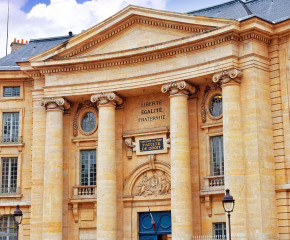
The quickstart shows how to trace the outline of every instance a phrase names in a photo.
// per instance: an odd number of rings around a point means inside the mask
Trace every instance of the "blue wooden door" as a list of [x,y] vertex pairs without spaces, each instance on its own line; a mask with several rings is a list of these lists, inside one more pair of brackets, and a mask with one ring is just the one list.
[[157,240],[157,235],[162,235],[171,234],[171,212],[169,211],[161,211],[159,212],[151,212],[151,213],[156,224],[156,228],[154,230],[151,222],[151,218],[149,212],[139,213],[139,240]]

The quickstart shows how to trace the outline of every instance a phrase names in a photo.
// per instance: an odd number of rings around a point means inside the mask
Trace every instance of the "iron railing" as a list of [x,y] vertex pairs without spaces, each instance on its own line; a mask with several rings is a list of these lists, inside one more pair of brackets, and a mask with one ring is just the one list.
[[213,236],[209,235],[210,236],[206,235],[202,235],[204,236],[193,236],[193,240],[225,240],[228,238],[224,235],[217,235]]

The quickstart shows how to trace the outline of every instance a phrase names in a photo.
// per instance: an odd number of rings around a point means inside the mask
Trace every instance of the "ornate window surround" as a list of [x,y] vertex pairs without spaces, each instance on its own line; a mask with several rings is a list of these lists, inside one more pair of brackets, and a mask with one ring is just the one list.
[[[91,135],[96,131],[98,127],[98,123],[97,112],[95,110],[91,109],[84,109],[80,111],[78,122],[78,128],[80,133],[84,135]],[[81,125],[82,125],[83,118],[86,113],[93,113],[96,122],[95,123],[95,127],[89,132],[84,131]]]
[[223,112],[218,116],[213,116],[211,112],[210,111],[210,107],[211,101],[213,97],[219,94],[222,96],[222,92],[218,90],[213,90],[215,91],[210,92],[207,98],[206,103],[206,110],[208,118],[210,118],[212,120],[218,120],[222,118],[223,116]]
[[201,107],[202,122],[206,124],[207,120],[211,120],[214,122],[223,118],[223,112],[221,115],[214,117],[210,112],[210,104],[212,97],[218,94],[221,94],[222,96],[222,92],[220,86],[216,84],[212,85],[214,86],[206,86],[204,90],[202,102]]
[[[73,124],[73,135],[74,137],[78,136],[79,133],[86,136],[89,136],[95,133],[98,128],[98,112],[97,108],[94,104],[89,101],[85,101],[84,103],[79,103],[77,110],[74,117]],[[86,132],[82,129],[81,125],[82,119],[85,113],[88,113],[86,112],[91,112],[95,115],[96,123],[95,128],[90,132]]]

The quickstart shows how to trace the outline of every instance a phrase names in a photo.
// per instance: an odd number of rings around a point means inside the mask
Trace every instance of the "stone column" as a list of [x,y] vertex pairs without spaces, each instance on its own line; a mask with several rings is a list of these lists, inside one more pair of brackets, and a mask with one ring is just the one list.
[[62,240],[63,202],[63,113],[64,109],[68,109],[70,105],[64,98],[53,98],[49,99],[45,99],[41,104],[46,107],[46,128],[45,151],[44,176],[43,203],[43,229],[42,240]]
[[223,71],[213,76],[213,82],[220,83],[222,88],[223,108],[223,130],[224,152],[224,168],[225,188],[230,190],[230,194],[235,198],[235,207],[234,211],[231,215],[231,227],[233,239],[247,239],[247,219],[246,215],[247,209],[246,210],[245,185],[245,163],[243,153],[243,136],[241,107],[240,96],[241,71],[237,69],[231,69],[233,70]]
[[98,132],[97,167],[97,240],[117,240],[117,190],[116,167],[115,144],[115,108],[117,104],[122,104],[123,100],[119,96],[112,92],[108,93],[102,93],[91,96],[91,101],[99,103],[98,104],[99,115]]
[[184,81],[181,81],[163,85],[161,90],[163,93],[168,92],[170,96],[170,124],[171,154],[171,205],[172,227],[172,240],[192,240],[193,230],[192,202],[191,179],[190,149],[189,138],[188,102],[187,104],[188,95],[196,92],[196,88]]

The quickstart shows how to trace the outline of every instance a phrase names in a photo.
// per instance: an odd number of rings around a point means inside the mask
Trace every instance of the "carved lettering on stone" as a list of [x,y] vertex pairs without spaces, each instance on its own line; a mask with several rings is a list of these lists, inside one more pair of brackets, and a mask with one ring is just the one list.
[[170,194],[171,190],[171,183],[170,179],[164,171],[156,170],[152,170],[154,171],[148,171],[142,174],[137,181],[133,190],[133,195],[136,196],[141,196],[145,197],[155,195],[153,196]]

